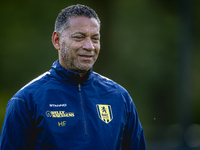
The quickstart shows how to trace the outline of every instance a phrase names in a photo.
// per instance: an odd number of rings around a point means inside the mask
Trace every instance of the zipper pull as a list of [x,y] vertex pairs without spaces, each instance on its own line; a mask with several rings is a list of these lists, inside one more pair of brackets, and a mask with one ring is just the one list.
[[78,84],[78,91],[81,92],[81,84]]

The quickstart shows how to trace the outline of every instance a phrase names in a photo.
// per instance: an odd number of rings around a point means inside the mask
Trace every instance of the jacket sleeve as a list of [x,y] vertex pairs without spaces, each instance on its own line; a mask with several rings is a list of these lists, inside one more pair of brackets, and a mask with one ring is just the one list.
[[139,120],[136,108],[130,96],[128,95],[126,98],[127,102],[126,100],[127,120],[127,121],[123,134],[122,149],[125,150],[146,150],[145,138],[144,137],[143,129]]
[[1,133],[0,145],[0,149],[3,150],[16,150],[20,149],[21,150],[28,149],[32,149],[34,145],[33,140],[32,141],[30,137],[34,137],[33,134],[34,134],[33,129],[33,123],[31,119],[30,120],[30,115],[25,100],[17,97],[13,97],[8,103],[3,125]]

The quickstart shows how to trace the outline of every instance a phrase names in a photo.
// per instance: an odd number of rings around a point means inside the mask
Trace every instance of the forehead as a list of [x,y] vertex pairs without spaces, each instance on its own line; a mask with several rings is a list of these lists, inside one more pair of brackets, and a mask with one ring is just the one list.
[[94,18],[89,18],[80,16],[78,17],[73,17],[69,19],[70,26],[66,30],[73,32],[94,32],[96,33],[94,34],[99,33],[100,29],[100,26],[98,21]]

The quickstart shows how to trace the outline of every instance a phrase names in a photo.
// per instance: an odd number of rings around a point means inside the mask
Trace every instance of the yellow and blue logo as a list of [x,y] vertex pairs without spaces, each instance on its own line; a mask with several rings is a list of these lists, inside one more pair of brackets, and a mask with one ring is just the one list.
[[112,105],[108,105],[98,104],[96,106],[98,115],[100,119],[104,122],[108,124],[109,123],[112,121],[113,117],[111,106]]
[[74,115],[75,117],[74,112],[70,112],[60,111],[46,111],[46,116],[48,117],[57,118],[70,117],[74,117]]

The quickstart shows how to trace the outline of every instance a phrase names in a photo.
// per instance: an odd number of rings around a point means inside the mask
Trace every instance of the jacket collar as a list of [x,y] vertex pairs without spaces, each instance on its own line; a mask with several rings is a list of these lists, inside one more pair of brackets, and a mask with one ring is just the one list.
[[93,68],[92,68],[81,78],[79,74],[79,73],[71,71],[68,70],[61,66],[58,60],[54,62],[51,68],[50,73],[54,76],[59,80],[63,82],[68,82],[74,85],[78,85],[79,83],[83,85],[88,83],[92,78],[91,76]]

